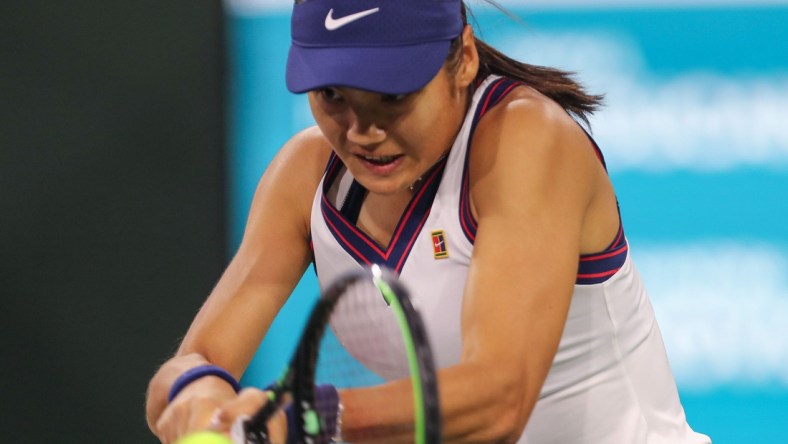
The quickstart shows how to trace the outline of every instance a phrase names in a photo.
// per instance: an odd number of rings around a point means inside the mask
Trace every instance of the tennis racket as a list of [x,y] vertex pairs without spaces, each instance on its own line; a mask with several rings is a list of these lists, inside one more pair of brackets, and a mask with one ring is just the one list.
[[[375,266],[344,275],[324,291],[311,313],[291,361],[281,377],[269,388],[269,402],[243,425],[244,438],[248,443],[267,444],[271,442],[266,425],[277,411],[289,405],[295,424],[288,427],[288,433],[295,433],[296,442],[313,443],[334,442],[339,428],[335,418],[322,418],[320,404],[320,388],[327,384],[340,388],[360,388],[377,386],[393,381],[411,389],[413,408],[413,442],[420,444],[441,443],[441,425],[437,381],[431,352],[423,324],[406,291],[391,271]],[[398,408],[401,412],[402,404],[379,399],[370,403],[375,409]],[[385,431],[376,429],[370,437],[356,434],[355,438],[385,439]],[[376,390],[366,390],[364,396],[375,396]]]

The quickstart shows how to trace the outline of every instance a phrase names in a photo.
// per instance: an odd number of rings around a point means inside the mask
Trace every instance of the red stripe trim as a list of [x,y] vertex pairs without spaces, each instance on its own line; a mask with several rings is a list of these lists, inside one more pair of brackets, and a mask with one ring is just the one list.
[[360,258],[364,261],[366,265],[369,265],[371,262],[349,242],[343,237],[341,233],[331,221],[324,212],[324,219],[327,224],[332,228],[334,233],[339,237],[346,246],[350,249]]
[[624,245],[618,249],[611,252],[599,254],[595,254],[588,256],[582,256],[580,259],[581,262],[593,261],[607,258],[618,255],[622,253],[628,249],[628,245]]
[[[475,241],[475,235],[473,232],[477,229],[478,224],[474,217],[470,207],[469,178],[469,171],[465,170],[464,178],[461,190],[461,211],[466,215],[460,217],[461,225],[470,241]],[[496,95],[496,91],[501,85],[506,83],[508,79],[502,78],[493,83],[487,93],[484,102],[479,111],[476,122],[478,123],[490,108],[492,98]],[[505,90],[498,95],[492,106],[495,105],[508,95],[509,92],[520,85],[520,83],[512,83],[507,86]],[[465,155],[469,157],[471,140],[468,140],[468,154]],[[466,168],[468,162],[466,158]]]
[[596,156],[600,162],[601,163],[604,165],[604,159],[600,149],[595,145],[592,144],[592,147]]
[[401,257],[396,266],[396,271],[399,273],[402,269],[404,261],[409,255],[408,253],[411,249],[422,229],[429,215],[429,211],[422,220],[416,230],[411,237],[411,238]]
[[[385,258],[388,261],[389,255],[398,241],[412,214],[424,194],[432,183],[439,169],[437,167],[428,178],[420,189],[419,192],[411,202],[406,212],[399,221],[400,225],[389,243]],[[426,215],[428,216],[430,212],[428,208]],[[416,230],[415,234],[420,230]]]
[[464,210],[466,214],[467,219],[470,224],[472,229],[475,230],[478,228],[478,224],[475,218],[474,218],[471,206],[470,190],[469,185],[469,178],[470,174],[469,173],[466,175],[464,187],[465,193],[465,199]]
[[615,269],[599,273],[583,274],[577,274],[577,278],[583,279],[594,278],[605,277],[610,276],[614,274],[620,270],[620,267]]
[[[338,161],[338,157],[332,152],[329,162],[326,173],[326,178],[332,178],[339,166],[341,162]],[[326,180],[326,186],[328,183]]]
[[[409,205],[405,213],[400,220],[397,230],[391,239],[385,252],[381,250],[380,246],[367,235],[356,227],[345,220],[334,206],[329,203],[325,193],[321,198],[324,204],[339,221],[387,262],[395,249],[404,230],[415,209],[441,170],[436,167],[432,172]],[[360,252],[340,233],[335,224],[331,222],[323,210],[324,218],[346,246],[369,264],[371,262]],[[413,233],[411,238],[405,251],[409,251],[413,244],[430,213],[429,209],[425,214],[423,219],[420,223],[418,229]],[[407,256],[404,254],[399,263]]]
[[624,235],[623,226],[623,224],[621,220],[620,213],[619,216],[619,227],[615,238],[614,239],[608,246],[604,251],[606,251],[616,247],[621,244],[620,243]]
[[607,171],[606,163],[601,149],[591,135],[584,129],[583,129],[592,145],[592,147],[596,156],[605,170]]
[[521,85],[518,83],[512,83],[501,95],[496,103],[501,100],[503,100],[510,91],[515,88]]
[[[351,224],[349,224],[327,200],[325,196],[321,197],[327,205],[326,205],[342,224],[350,230],[355,234],[371,248],[381,256],[387,259],[387,254],[380,250],[379,246],[374,242],[371,241],[367,235],[359,230]],[[352,247],[350,243],[346,239],[340,235],[347,245]],[[332,224],[332,228],[333,226],[336,230],[336,226]]]
[[[466,214],[469,204],[468,196],[469,192],[468,187],[468,176],[466,173],[461,192],[462,196],[461,204],[463,208],[461,211]],[[475,235],[467,224],[466,218],[461,215],[460,220],[463,230],[470,241],[475,241]]]
[[506,80],[502,78],[497,81],[489,91],[490,91],[487,96],[479,114],[479,119],[486,113],[489,103],[494,93],[495,89],[496,89]]

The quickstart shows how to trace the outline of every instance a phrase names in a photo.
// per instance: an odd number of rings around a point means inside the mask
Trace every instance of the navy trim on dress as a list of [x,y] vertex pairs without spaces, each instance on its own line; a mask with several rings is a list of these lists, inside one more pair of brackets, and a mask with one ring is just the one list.
[[[470,202],[469,179],[469,164],[471,145],[476,128],[482,117],[491,109],[499,103],[515,88],[523,83],[505,78],[500,78],[487,87],[475,111],[469,136],[461,185],[459,216],[462,229],[469,242],[474,243],[478,225],[472,213]],[[619,212],[619,229],[617,235],[609,247],[599,253],[580,255],[576,285],[589,285],[604,282],[616,273],[623,265],[627,257],[628,245],[625,238]],[[591,143],[596,155],[606,172],[607,166],[601,150],[596,142],[586,129],[581,127]]]
[[602,252],[584,255],[580,256],[576,285],[591,285],[605,282],[611,277],[618,272],[625,262],[628,254],[628,244],[624,235],[623,226],[619,222],[619,229],[617,235],[611,245]]
[[482,117],[491,109],[499,103],[515,88],[522,83],[506,78],[500,78],[489,85],[483,94],[476,108],[472,122],[468,138],[462,177],[460,196],[460,206],[459,210],[460,224],[466,237],[472,244],[475,240],[476,232],[478,224],[473,216],[470,203],[469,184],[469,163],[472,141],[477,126]]
[[433,202],[438,190],[446,163],[445,157],[429,171],[424,179],[423,184],[412,198],[399,220],[387,248],[383,247],[356,226],[356,220],[350,220],[345,214],[357,214],[364,199],[347,199],[341,212],[327,199],[327,193],[337,176],[336,171],[329,171],[323,185],[321,204],[321,211],[329,230],[343,249],[362,265],[380,264],[400,273],[409,254],[430,213]]

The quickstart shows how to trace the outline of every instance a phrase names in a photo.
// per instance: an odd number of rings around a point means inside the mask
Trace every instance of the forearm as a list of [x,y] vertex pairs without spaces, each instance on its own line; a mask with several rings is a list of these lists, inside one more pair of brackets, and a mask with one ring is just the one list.
[[444,438],[445,442],[514,442],[519,438],[539,395],[541,383],[537,378],[526,378],[508,372],[502,365],[492,364],[464,364],[446,370],[446,377],[442,378],[441,398]]
[[[537,387],[529,390],[526,383],[491,366],[480,364],[465,363],[439,371],[438,376],[443,438],[445,442],[505,442],[517,439],[534,404],[539,391]],[[344,439],[353,442],[412,442],[414,430],[412,389],[410,381],[399,381],[376,387],[341,391],[341,397],[344,409],[342,421],[342,434]]]

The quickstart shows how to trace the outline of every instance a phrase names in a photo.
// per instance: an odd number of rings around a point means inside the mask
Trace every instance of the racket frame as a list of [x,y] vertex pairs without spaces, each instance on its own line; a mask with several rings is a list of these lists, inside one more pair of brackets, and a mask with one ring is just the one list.
[[421,318],[411,302],[408,292],[392,272],[376,265],[348,273],[335,281],[320,297],[311,312],[293,357],[282,376],[268,389],[268,403],[244,424],[246,442],[254,444],[269,444],[270,440],[266,424],[283,405],[287,394],[291,393],[297,427],[303,431],[308,442],[314,442],[314,438],[320,433],[320,420],[316,412],[314,394],[316,367],[319,356],[320,343],[328,325],[331,314],[344,293],[349,287],[364,280],[371,280],[380,294],[392,309],[404,341],[413,388],[414,400],[415,444],[437,444],[441,442],[441,421],[436,373],[427,335]]

